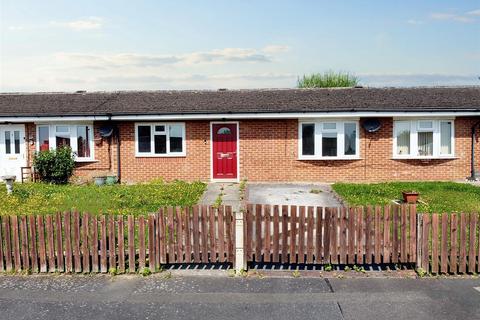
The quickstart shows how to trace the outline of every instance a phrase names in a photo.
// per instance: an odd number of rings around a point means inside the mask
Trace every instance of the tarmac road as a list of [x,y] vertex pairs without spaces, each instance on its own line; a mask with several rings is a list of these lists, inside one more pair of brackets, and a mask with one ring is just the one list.
[[214,276],[175,276],[169,279],[161,274],[148,277],[132,276],[0,276],[0,319],[212,319],[420,319],[480,319],[480,279],[375,279],[363,278],[351,279],[295,278],[291,277],[281,278],[234,278]]

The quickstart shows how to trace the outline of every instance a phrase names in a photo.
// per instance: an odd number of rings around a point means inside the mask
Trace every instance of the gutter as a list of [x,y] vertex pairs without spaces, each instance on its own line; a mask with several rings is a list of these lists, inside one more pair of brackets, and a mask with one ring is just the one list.
[[394,117],[402,118],[425,117],[450,117],[473,116],[480,116],[480,110],[478,111],[436,111],[412,112],[390,112],[378,111],[358,112],[354,111],[336,112],[306,112],[262,113],[213,113],[191,114],[149,114],[145,115],[137,114],[114,114],[102,116],[45,116],[23,117],[19,116],[13,117],[0,117],[0,123],[40,122],[53,122],[86,121],[145,121],[168,120],[206,120],[241,119],[297,119],[332,118],[343,118],[360,117],[364,118],[371,117]]
[[109,116],[63,116],[24,116],[4,117],[0,117],[0,123],[9,123],[32,122],[57,122],[61,121],[65,122],[82,121],[105,121],[109,120]]

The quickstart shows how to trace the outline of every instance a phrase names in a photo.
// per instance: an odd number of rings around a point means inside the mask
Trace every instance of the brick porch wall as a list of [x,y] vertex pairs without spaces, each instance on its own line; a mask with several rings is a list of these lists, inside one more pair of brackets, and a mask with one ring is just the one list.
[[[456,118],[455,123],[455,159],[443,160],[392,160],[393,122],[391,118],[381,119],[382,127],[377,133],[367,133],[360,129],[360,160],[297,160],[298,147],[297,143],[298,131],[298,120],[256,120],[240,121],[240,178],[246,178],[250,181],[289,181],[334,182],[338,181],[367,182],[399,180],[452,180],[463,179],[470,175],[470,129],[479,118]],[[191,181],[195,180],[210,181],[210,121],[186,121],[187,157],[135,157],[134,132],[134,122],[125,122],[119,123],[121,138],[121,173],[123,182],[133,182],[146,181],[157,178],[168,180],[178,179]],[[76,174],[82,176],[92,176],[101,172],[110,172],[116,175],[116,157],[117,147],[114,141],[110,147],[106,140],[99,139],[98,130],[103,123],[95,123],[95,157],[97,162],[77,164]],[[35,125],[27,124],[26,136],[35,138]],[[480,142],[476,141],[476,148],[477,170],[480,169]],[[30,156],[35,149],[35,144],[29,144]]]

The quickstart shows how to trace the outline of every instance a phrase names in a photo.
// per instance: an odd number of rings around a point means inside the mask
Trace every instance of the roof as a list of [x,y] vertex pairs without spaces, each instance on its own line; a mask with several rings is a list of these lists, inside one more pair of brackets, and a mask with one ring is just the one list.
[[323,89],[278,89],[195,91],[134,91],[75,93],[10,93],[0,94],[0,117],[28,117],[77,116],[135,115],[217,114],[254,113],[299,113],[322,112],[452,112],[468,111],[473,112],[480,112],[480,85],[469,87],[426,87],[404,88],[345,88]]

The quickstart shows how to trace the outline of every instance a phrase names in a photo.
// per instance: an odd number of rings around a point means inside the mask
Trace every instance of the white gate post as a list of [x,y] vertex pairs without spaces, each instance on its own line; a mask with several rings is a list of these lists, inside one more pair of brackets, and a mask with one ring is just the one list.
[[235,267],[235,271],[238,273],[242,271],[247,269],[245,256],[244,243],[244,222],[243,217],[244,215],[243,210],[241,207],[236,210],[235,215]]

